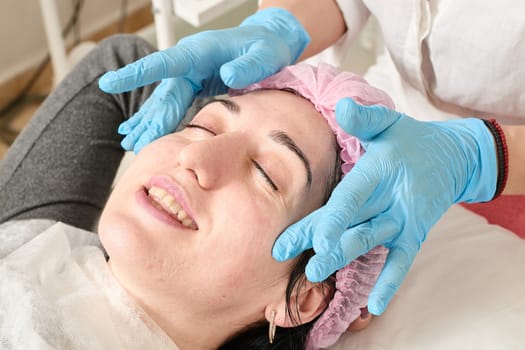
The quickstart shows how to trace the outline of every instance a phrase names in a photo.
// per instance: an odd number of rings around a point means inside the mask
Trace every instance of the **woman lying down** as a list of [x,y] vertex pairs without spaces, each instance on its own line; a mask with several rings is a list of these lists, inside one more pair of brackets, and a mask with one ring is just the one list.
[[289,262],[276,262],[271,255],[272,245],[282,230],[324,204],[342,174],[350,169],[363,152],[357,140],[337,128],[334,115],[335,104],[342,97],[352,97],[362,104],[382,104],[393,108],[390,98],[352,73],[341,73],[326,65],[315,67],[304,64],[288,67],[269,79],[240,91],[231,91],[231,98],[208,101],[182,130],[156,140],[141,151],[110,194],[112,181],[123,153],[116,130],[150,96],[153,86],[118,95],[107,95],[98,90],[97,77],[153,51],[147,43],[133,36],[118,36],[105,41],[89,54],[48,98],[9,151],[0,168],[0,344],[5,349],[314,349],[332,345],[345,330],[364,326],[371,319],[366,310],[367,297],[384,262],[386,250],[380,246],[319,284],[308,283],[303,273],[311,251]]

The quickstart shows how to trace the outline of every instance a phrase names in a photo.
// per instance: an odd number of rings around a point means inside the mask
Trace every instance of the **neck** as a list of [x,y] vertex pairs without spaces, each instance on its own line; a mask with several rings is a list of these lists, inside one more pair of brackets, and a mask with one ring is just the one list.
[[148,315],[177,346],[181,350],[200,350],[217,349],[231,336],[248,325],[264,318],[264,308],[259,310],[242,308],[242,313],[241,308],[224,310],[213,310],[205,305],[196,305],[187,301],[194,299],[189,295],[179,298],[174,298],[172,294],[142,288],[140,284],[134,285],[121,281],[115,273],[114,268],[109,264],[114,275],[133,301]]
[[168,303],[152,303],[148,300],[156,300],[150,297],[141,300],[135,299],[135,300],[155,323],[176,343],[180,350],[200,350],[217,349],[231,336],[239,331],[246,326],[263,318],[263,309],[258,312],[254,312],[248,317],[242,317],[232,309],[231,312],[213,313],[202,310],[202,312],[195,312],[195,308],[190,305],[174,304],[171,299]]

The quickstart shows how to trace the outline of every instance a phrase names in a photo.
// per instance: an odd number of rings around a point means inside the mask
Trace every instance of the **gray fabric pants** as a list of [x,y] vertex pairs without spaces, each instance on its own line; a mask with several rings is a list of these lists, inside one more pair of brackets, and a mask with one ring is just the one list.
[[120,123],[134,114],[149,96],[155,86],[147,86],[128,93],[112,95],[103,93],[98,87],[98,78],[107,71],[116,69],[154,51],[148,43],[138,37],[130,35],[120,35],[104,40],[78,64],[45,101],[16,140],[0,164],[0,223],[10,220],[42,218],[65,222],[74,226],[92,231],[110,192],[112,182],[124,152],[120,145],[122,137],[116,132]]

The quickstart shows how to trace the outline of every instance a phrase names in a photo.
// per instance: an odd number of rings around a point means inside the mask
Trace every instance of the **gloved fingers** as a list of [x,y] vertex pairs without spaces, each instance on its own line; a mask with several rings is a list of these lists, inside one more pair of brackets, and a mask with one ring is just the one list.
[[382,216],[385,211],[391,203],[385,200],[384,196],[381,195],[383,192],[376,189],[376,193],[371,195],[368,199],[360,208],[357,213],[354,214],[352,218],[350,227],[355,226],[370,220],[378,216]]
[[[283,54],[283,52],[290,49],[276,47],[278,43],[272,43],[272,48],[264,43],[254,43],[245,54],[230,61],[222,65],[220,69],[220,75],[223,82],[228,86],[235,89],[243,88],[249,85],[262,80],[277,72],[283,67],[291,63],[291,58],[290,54]],[[275,53],[279,50],[279,54]]]
[[[129,137],[124,144],[137,153],[144,147],[156,139],[175,131],[179,123],[183,118],[188,107],[192,103],[193,97],[193,91],[191,85],[186,79],[178,78],[164,79],[136,114],[132,118],[130,125],[137,124],[137,120],[142,124],[148,126],[139,129],[133,128],[133,137]],[[118,130],[127,131],[131,128],[125,125]]]
[[137,139],[133,150],[137,153],[146,146],[157,139],[175,131],[181,119],[179,116],[181,114],[180,109],[179,101],[175,101],[169,102],[163,101],[149,110],[151,121],[147,129],[143,131],[142,135]]
[[276,240],[272,249],[272,255],[276,261],[283,261],[294,258],[304,251],[308,249],[312,248],[312,236],[313,232],[311,228],[311,223],[312,217],[316,215],[316,211],[315,211],[304,218],[288,227]]
[[336,104],[336,119],[339,125],[348,133],[364,141],[368,141],[375,137],[393,124],[401,118],[402,114],[380,105],[366,106],[359,104],[350,98],[343,98]]
[[[118,133],[122,135],[128,135],[142,122],[144,118],[150,114],[148,110],[157,103],[156,98],[156,88],[152,94],[144,103],[136,113],[127,120],[121,123],[118,129]],[[133,145],[131,147],[128,151],[132,149]]]
[[201,98],[220,95],[228,93],[228,87],[224,83],[219,75],[219,74],[214,75],[203,80],[202,79],[200,84],[195,86],[195,91],[200,91],[196,97]]
[[332,249],[326,254],[317,254],[311,258],[306,267],[306,274],[308,279],[313,282],[319,282],[324,280],[333,273],[347,265],[355,259],[388,240],[399,233],[399,226],[394,220],[384,217],[378,217],[349,229],[345,231],[337,242],[332,242]]
[[[317,254],[328,255],[333,248],[333,242],[338,241],[340,237],[347,228],[356,224],[356,219],[360,210],[373,194],[381,178],[366,168],[367,161],[366,154],[358,161],[354,167],[335,188],[326,205],[319,209],[319,213],[313,221],[311,229],[316,233],[313,236],[313,247]],[[372,213],[366,220],[379,213]]]
[[132,151],[134,148],[136,143],[144,131],[148,128],[151,121],[147,116],[150,114],[151,107],[156,105],[155,92],[146,101],[142,106],[134,115],[124,122],[120,124],[118,129],[118,133],[122,135],[126,135],[126,137],[122,140],[121,145],[126,151]]
[[163,134],[165,133],[161,132],[158,128],[153,127],[154,125],[152,122],[149,127],[143,131],[141,135],[139,135],[137,139],[133,148],[133,153],[137,154],[146,146],[157,139],[165,135]]
[[[167,124],[162,125],[165,134],[175,131],[180,122],[184,117],[190,105],[192,104],[195,97],[194,85],[188,79],[182,78],[175,78],[173,79],[168,79],[168,86],[165,90],[166,93],[165,98],[161,101],[164,106],[164,113],[168,113],[171,119],[167,118]],[[159,122],[162,122],[159,117]]]
[[318,283],[323,281],[327,278],[333,273],[337,270],[341,268],[345,264],[342,264],[340,259],[341,255],[322,255],[316,254],[310,258],[305,268],[305,274],[308,280],[313,283]]
[[[120,135],[127,135],[132,132],[135,127],[139,124],[143,117],[142,113],[137,112],[131,117],[125,121],[120,124],[117,131]],[[145,106],[144,104],[142,108],[146,107]]]
[[371,313],[377,316],[381,315],[385,310],[402,283],[412,264],[417,252],[401,247],[391,247],[384,266],[369,297],[368,304],[368,308]]
[[385,242],[391,241],[400,234],[401,228],[397,222],[384,214],[380,214],[379,216],[349,229],[343,234],[339,242],[339,248],[333,252],[344,254],[343,259],[345,265],[379,245],[385,244]]
[[129,151],[133,150],[136,143],[139,138],[148,127],[148,121],[143,119],[142,119],[140,123],[129,133],[127,134],[121,142],[121,146],[127,151]]
[[180,76],[188,73],[193,66],[193,62],[185,56],[186,49],[175,46],[174,47],[148,55],[115,71],[110,71],[104,74],[99,80],[99,88],[105,92],[110,93],[119,93],[132,90],[139,87],[164,79]]

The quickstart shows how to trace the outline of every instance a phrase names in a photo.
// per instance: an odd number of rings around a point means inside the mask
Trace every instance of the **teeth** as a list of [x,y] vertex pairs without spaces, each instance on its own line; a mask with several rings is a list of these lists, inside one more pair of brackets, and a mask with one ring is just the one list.
[[187,214],[184,210],[180,210],[179,212],[178,210],[177,216],[180,221],[182,221],[187,218],[188,215]]
[[168,193],[164,189],[157,187],[151,187],[149,190],[149,195],[155,198],[155,199],[162,200]]
[[181,209],[182,210],[179,204],[175,202],[168,205],[170,211],[174,213],[178,213]]
[[186,220],[185,218],[182,222],[183,225],[188,227],[192,227],[193,225],[193,221],[191,219],[187,218]]
[[184,226],[195,229],[198,228],[196,224],[188,215],[182,208],[172,195],[165,190],[161,188],[153,186],[149,189],[148,194],[151,198],[161,206],[164,210],[168,211],[171,215],[179,220]]
[[175,199],[171,196],[165,196],[163,199],[163,201],[170,209],[178,207],[178,203],[176,203]]

